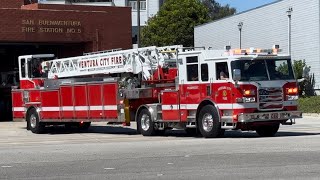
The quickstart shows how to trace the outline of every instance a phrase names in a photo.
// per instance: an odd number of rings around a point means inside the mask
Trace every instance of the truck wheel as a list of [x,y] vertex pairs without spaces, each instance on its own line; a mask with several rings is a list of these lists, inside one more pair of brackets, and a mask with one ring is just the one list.
[[212,105],[205,105],[200,111],[199,116],[197,120],[198,128],[203,137],[208,138],[213,138],[218,137],[220,136],[222,131],[221,128],[217,111]]
[[140,131],[143,136],[151,136],[155,134],[154,124],[151,118],[150,112],[146,109],[142,109],[138,116],[137,123],[138,132]]
[[262,126],[257,128],[256,131],[259,136],[264,137],[271,137],[276,136],[274,135],[278,132],[280,124],[281,123],[277,123],[269,126]]
[[36,110],[36,109],[32,108],[34,109],[30,109],[29,113],[28,111],[27,121],[28,125],[27,125],[33,133],[39,134],[44,132],[45,124],[40,122],[39,120],[39,116]]

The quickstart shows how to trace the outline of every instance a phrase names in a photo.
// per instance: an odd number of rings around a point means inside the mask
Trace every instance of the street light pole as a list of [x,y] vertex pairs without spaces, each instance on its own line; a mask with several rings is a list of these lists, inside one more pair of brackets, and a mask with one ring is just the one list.
[[241,38],[242,33],[241,35],[242,32],[243,22],[239,22],[238,26],[239,32],[239,36],[240,46],[240,50],[242,46],[241,47],[242,36]]
[[292,7],[289,7],[287,11],[285,12],[287,12],[288,20],[288,54],[291,55],[291,21],[292,11],[293,11]]
[[137,37],[137,46],[139,49],[140,45],[140,0],[137,0],[137,24],[138,28]]

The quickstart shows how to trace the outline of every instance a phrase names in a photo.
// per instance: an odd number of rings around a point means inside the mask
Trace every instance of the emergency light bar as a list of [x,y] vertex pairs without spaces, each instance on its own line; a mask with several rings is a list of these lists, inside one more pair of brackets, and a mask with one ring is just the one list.
[[264,49],[256,48],[258,49],[252,48],[248,48],[250,49],[237,49],[231,50],[231,53],[234,55],[240,55],[257,54],[279,54],[277,53],[282,51],[282,50],[277,48],[269,49]]

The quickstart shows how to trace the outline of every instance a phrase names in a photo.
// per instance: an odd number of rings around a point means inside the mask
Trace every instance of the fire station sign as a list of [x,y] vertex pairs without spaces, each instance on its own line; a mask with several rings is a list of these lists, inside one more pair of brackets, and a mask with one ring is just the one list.
[[28,33],[66,33],[70,34],[79,33],[77,34],[82,33],[81,26],[81,22],[79,21],[65,20],[46,20],[38,19],[40,20],[27,19],[23,19],[21,22],[22,26],[21,28],[21,32]]

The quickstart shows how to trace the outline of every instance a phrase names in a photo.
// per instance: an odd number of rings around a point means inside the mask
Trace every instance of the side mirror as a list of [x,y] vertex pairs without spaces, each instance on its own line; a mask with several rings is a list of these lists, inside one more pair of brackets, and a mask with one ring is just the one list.
[[241,80],[241,70],[239,69],[234,69],[233,72],[233,80],[236,81],[236,82]]

